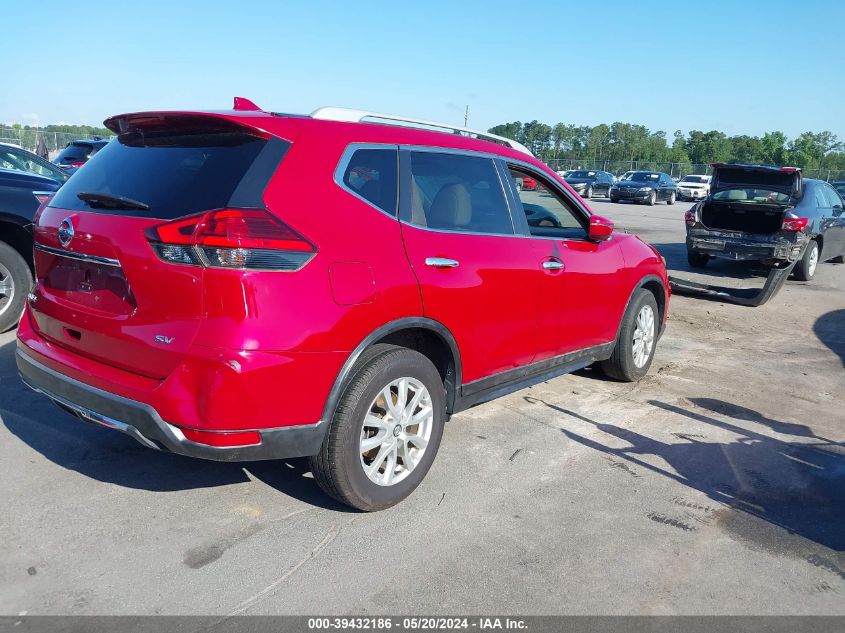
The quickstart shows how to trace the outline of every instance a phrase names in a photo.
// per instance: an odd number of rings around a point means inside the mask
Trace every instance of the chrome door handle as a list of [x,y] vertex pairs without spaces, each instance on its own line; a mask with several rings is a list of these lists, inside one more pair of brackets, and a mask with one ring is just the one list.
[[562,262],[555,260],[547,260],[542,263],[542,267],[547,270],[562,270],[566,267]]
[[459,266],[459,262],[455,260],[445,258],[437,257],[429,257],[425,259],[425,265],[428,266],[438,268],[451,268]]

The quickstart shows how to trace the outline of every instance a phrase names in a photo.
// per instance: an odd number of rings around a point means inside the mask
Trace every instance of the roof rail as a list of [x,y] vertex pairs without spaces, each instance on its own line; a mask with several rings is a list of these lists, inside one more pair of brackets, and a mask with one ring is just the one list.
[[310,116],[315,119],[349,122],[364,122],[383,123],[401,126],[405,123],[407,127],[421,126],[438,131],[464,135],[494,142],[511,148],[517,151],[533,156],[532,152],[525,146],[511,139],[493,134],[447,124],[424,120],[360,110],[335,107],[322,107],[312,112]]

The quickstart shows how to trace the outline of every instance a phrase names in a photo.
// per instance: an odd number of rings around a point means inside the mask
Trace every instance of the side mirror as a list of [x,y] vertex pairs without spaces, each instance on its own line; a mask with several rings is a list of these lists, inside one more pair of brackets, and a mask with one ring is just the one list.
[[614,223],[610,220],[601,216],[593,215],[590,219],[588,231],[588,237],[591,241],[598,242],[604,241],[611,238],[614,228]]
[[833,214],[838,216],[842,214],[843,212],[843,207],[840,205],[834,205],[832,209],[833,213]]

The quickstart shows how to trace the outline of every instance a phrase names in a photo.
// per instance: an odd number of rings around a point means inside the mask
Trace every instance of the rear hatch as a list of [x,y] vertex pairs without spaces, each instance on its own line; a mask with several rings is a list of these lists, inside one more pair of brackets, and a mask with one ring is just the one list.
[[707,228],[758,234],[772,234],[781,230],[785,214],[797,203],[803,192],[803,183],[800,169],[753,165],[732,165],[714,164],[710,195],[701,207],[701,221]]
[[35,228],[35,262],[38,281],[31,304],[36,328],[43,336],[74,352],[131,372],[157,379],[164,379],[177,367],[191,345],[203,315],[203,266],[165,262],[154,249],[149,232],[174,219],[232,206],[261,207],[263,191],[289,144],[229,120],[210,116],[135,115],[108,121],[122,134],[92,157],[84,169],[73,176],[40,213]]

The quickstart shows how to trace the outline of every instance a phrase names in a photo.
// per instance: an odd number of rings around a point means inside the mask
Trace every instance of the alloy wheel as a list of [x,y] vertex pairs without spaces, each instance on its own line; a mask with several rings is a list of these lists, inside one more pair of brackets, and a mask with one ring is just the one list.
[[0,316],[7,311],[12,304],[15,297],[15,286],[13,278],[9,269],[0,262]]
[[644,367],[650,358],[654,346],[655,336],[655,321],[654,312],[651,306],[645,305],[640,310],[636,319],[636,325],[633,337],[633,345],[632,352],[634,364],[638,368]]
[[[808,262],[807,270],[810,277],[813,276],[817,267],[819,259],[819,255],[818,246],[812,243],[810,247],[811,249]],[[2,288],[2,282],[0,282],[0,288]],[[1,307],[0,311],[2,311]]]
[[427,448],[433,428],[434,414],[430,393],[421,381],[410,377],[402,377],[392,381],[383,388],[373,400],[364,419],[359,442],[360,461],[366,475],[373,482],[382,486],[393,486],[405,479],[420,462]]

